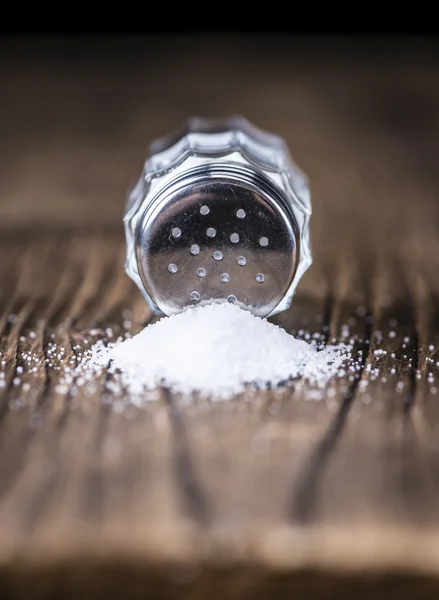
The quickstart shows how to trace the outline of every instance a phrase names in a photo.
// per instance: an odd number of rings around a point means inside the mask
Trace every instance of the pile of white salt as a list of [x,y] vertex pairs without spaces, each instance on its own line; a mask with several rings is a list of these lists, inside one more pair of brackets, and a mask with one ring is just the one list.
[[215,303],[188,309],[171,317],[166,317],[147,327],[134,337],[106,345],[102,341],[95,344],[88,355],[83,360],[82,368],[107,368],[118,383],[132,399],[146,397],[145,393],[163,385],[178,393],[189,395],[195,393],[216,398],[228,398],[243,391],[248,386],[262,388],[275,387],[297,378],[305,379],[318,388],[323,388],[331,378],[343,372],[343,366],[351,356],[352,346],[344,344],[325,345],[314,339],[310,343],[296,338],[274,324],[232,304],[226,303]]

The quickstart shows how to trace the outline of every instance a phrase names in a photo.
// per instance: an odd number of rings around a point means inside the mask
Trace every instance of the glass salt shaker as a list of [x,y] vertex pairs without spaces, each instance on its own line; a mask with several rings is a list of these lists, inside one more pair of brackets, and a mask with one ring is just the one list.
[[235,303],[261,317],[271,316],[289,308],[299,280],[312,261],[309,238],[311,203],[307,179],[294,163],[283,139],[255,127],[241,116],[221,120],[192,118],[178,131],[153,143],[138,183],[129,195],[124,218],[127,245],[126,272],[140,288],[151,310],[157,314],[172,315],[188,307],[216,301]]

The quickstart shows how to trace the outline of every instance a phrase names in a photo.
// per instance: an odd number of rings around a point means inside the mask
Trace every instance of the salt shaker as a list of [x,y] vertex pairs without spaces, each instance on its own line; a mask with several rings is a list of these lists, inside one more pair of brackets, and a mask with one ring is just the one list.
[[235,303],[261,317],[271,316],[289,308],[299,279],[312,262],[309,239],[309,224],[311,204],[307,179],[294,163],[283,139],[257,128],[241,116],[224,119],[190,119],[181,130],[153,142],[139,181],[129,195],[124,218],[127,247],[126,272],[139,287],[152,311],[157,314],[172,315],[187,307],[214,301],[226,301]]

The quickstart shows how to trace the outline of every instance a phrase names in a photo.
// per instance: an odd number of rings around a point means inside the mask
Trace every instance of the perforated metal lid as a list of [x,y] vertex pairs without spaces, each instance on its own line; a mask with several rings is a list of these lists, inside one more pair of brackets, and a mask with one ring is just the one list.
[[[156,142],[142,178],[130,197],[125,218],[127,238],[127,272],[136,281],[153,310],[168,315],[181,311],[185,307],[215,300],[225,300],[238,303],[260,317],[278,312],[289,305],[297,279],[311,262],[308,239],[309,195],[299,200],[288,179],[297,174],[300,190],[306,189],[303,177],[291,163],[288,174],[286,168],[288,156],[283,142],[276,137],[261,133],[264,142],[248,135],[254,129],[242,119],[231,119],[221,125],[217,122],[195,121],[202,133],[194,134],[194,123],[179,137]],[[209,123],[213,132],[207,132]]]

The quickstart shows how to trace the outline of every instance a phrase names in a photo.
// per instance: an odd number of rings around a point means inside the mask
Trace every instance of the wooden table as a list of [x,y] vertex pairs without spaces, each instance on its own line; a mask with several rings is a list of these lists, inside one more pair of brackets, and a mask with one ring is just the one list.
[[[434,598],[439,590],[439,289],[439,45],[427,41],[388,41],[189,36],[116,40],[3,40],[0,44],[0,348],[6,384],[0,391],[0,598],[270,598],[297,597]],[[179,402],[174,398],[122,409],[108,397],[75,395],[57,385],[77,343],[89,339],[90,328],[100,329],[98,337],[118,336],[128,318],[134,334],[152,318],[137,289],[123,273],[124,241],[121,220],[126,193],[139,174],[149,141],[177,127],[188,115],[222,116],[240,112],[257,125],[285,136],[297,162],[311,178],[313,201],[312,237],[315,262],[300,284],[292,308],[274,319],[290,331],[325,332],[330,339],[342,339],[345,326],[361,340],[355,348],[363,353],[361,378],[337,381],[323,399],[310,400],[307,388],[243,395],[229,402]],[[67,348],[65,357],[31,372],[22,359],[29,347],[44,357],[51,341]],[[374,354],[378,347],[389,351],[384,357]]]

